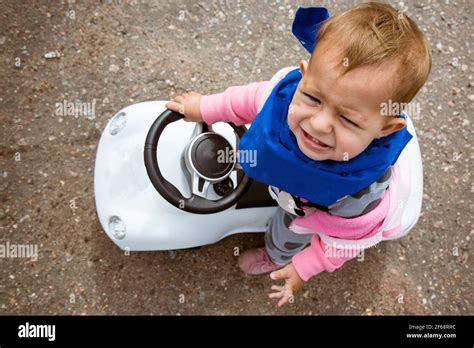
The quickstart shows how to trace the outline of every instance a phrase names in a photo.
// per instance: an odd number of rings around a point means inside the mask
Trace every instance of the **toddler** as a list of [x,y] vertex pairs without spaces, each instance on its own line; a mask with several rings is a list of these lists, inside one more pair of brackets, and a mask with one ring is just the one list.
[[[206,96],[193,92],[177,96],[167,104],[167,108],[184,114],[187,121],[213,123],[220,121],[232,122],[238,125],[253,123],[240,144],[264,153],[258,153],[259,162],[271,157],[274,168],[265,171],[266,164],[252,168],[242,165],[248,176],[269,184],[270,195],[280,204],[265,233],[265,247],[245,251],[239,258],[239,266],[247,274],[262,274],[270,272],[271,278],[285,280],[284,286],[273,285],[270,297],[279,299],[279,306],[289,301],[295,292],[310,278],[324,271],[332,272],[357,255],[340,255],[333,243],[352,241],[363,248],[375,245],[385,218],[390,214],[388,189],[391,178],[391,167],[411,137],[406,128],[406,114],[381,113],[383,104],[409,103],[427,80],[431,67],[431,51],[426,39],[415,23],[402,12],[382,3],[364,3],[328,19],[324,8],[301,8],[297,11],[292,31],[311,55],[309,62],[302,60],[298,67],[283,68],[268,81],[257,82],[242,86],[229,87],[225,92]],[[383,236],[393,236],[400,232],[400,222],[396,227],[383,231]],[[282,158],[281,162],[275,163],[277,158]]]

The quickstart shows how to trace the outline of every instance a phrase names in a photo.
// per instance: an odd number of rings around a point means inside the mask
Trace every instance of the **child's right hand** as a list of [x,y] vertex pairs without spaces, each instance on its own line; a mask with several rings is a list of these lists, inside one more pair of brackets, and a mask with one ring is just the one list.
[[168,102],[165,106],[169,109],[184,115],[185,116],[184,120],[191,122],[204,122],[200,110],[200,100],[202,95],[196,92],[189,92],[179,96],[174,97],[172,101]]

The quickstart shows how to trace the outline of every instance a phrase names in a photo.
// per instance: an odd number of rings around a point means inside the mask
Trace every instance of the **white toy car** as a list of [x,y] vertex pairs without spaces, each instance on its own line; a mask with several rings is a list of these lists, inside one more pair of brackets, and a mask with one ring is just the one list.
[[[220,122],[211,127],[203,123],[184,122],[181,115],[165,108],[166,101],[150,101],[129,106],[120,111],[109,121],[102,134],[97,151],[94,178],[95,199],[98,217],[105,232],[121,249],[135,251],[184,249],[214,243],[232,234],[246,232],[264,232],[277,206],[269,194],[266,186],[247,177],[235,161],[217,161],[218,155],[225,151],[238,149],[238,142],[246,130],[246,126],[237,126]],[[422,163],[417,137],[411,120],[407,116],[407,127],[413,137],[400,155],[395,166],[409,165],[409,169],[398,170],[399,176],[403,176],[409,193],[407,201],[403,205],[402,229],[405,235],[416,223],[420,214],[423,188]]]

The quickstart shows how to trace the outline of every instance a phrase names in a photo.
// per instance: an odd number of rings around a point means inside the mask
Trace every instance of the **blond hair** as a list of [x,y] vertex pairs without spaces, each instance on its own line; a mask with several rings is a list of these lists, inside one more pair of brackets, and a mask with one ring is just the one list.
[[375,2],[369,2],[360,4],[346,11],[329,18],[321,27],[318,34],[320,42],[331,37],[340,50],[341,58],[344,62],[345,69],[342,75],[361,66],[372,65],[380,66],[384,62],[396,62],[398,65],[394,82],[395,92],[392,98],[395,102],[406,103],[411,101],[426,81],[429,75],[432,63],[431,48],[424,35],[417,26],[415,22],[404,13],[387,4]]

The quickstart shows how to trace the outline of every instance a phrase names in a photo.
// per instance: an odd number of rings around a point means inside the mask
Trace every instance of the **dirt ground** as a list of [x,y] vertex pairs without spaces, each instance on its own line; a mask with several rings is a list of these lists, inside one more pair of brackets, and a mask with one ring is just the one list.
[[[200,249],[124,254],[102,231],[95,212],[93,174],[96,146],[106,122],[123,106],[147,100],[165,100],[177,93],[194,90],[207,94],[224,90],[228,86],[268,79],[280,68],[296,64],[308,55],[291,34],[292,16],[298,5],[308,5],[316,2],[272,1],[72,1],[0,1],[0,117],[1,121],[0,168],[0,244],[34,244],[38,246],[38,260],[4,257],[0,259],[0,314],[363,314],[473,314],[472,209],[472,152],[473,60],[472,1],[414,1],[405,3],[406,11],[423,28],[433,48],[433,69],[429,80],[416,99],[422,107],[422,115],[415,121],[424,163],[424,198],[422,215],[416,227],[402,240],[383,243],[367,252],[363,262],[352,261],[336,272],[320,274],[308,282],[292,304],[280,309],[266,297],[273,282],[267,276],[251,277],[242,274],[232,251],[262,245],[264,236],[257,234],[236,235]],[[57,103],[79,102],[95,104],[95,116],[58,116]],[[329,1],[324,4],[334,13],[351,7],[356,1]],[[59,58],[45,58],[46,53],[59,51]]]

